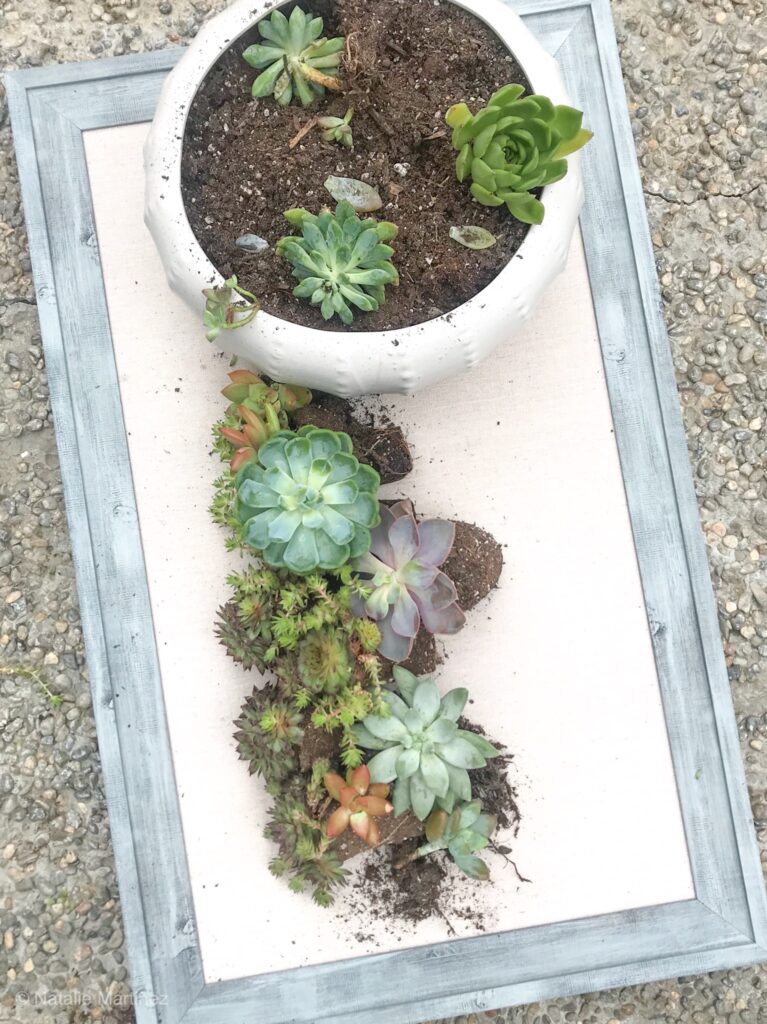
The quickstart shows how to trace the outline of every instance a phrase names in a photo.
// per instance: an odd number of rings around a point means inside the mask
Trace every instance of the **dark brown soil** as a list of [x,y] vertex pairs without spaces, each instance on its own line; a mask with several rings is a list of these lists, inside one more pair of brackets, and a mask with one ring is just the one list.
[[412,458],[408,444],[401,428],[388,422],[380,425],[364,424],[354,415],[351,405],[347,401],[316,391],[311,404],[297,411],[292,417],[296,428],[310,424],[321,428],[347,432],[352,438],[354,455],[362,462],[370,464],[380,475],[382,484],[397,482],[410,473],[413,467]]
[[[349,330],[386,330],[417,324],[454,309],[485,287],[514,255],[529,229],[506,212],[477,205],[454,177],[454,154],[443,114],[454,102],[465,101],[476,110],[496,88],[513,81],[528,85],[521,68],[490,29],[473,16],[443,0],[314,0],[301,6],[325,17],[325,34],[346,34],[348,43],[343,95],[327,96],[308,110],[296,104],[281,109],[272,98],[252,100],[249,89],[256,72],[241,59],[242,51],[259,37],[255,29],[238,39],[211,70],[194,100],[186,126],[182,170],[182,190],[190,223],[204,251],[225,277],[236,272],[241,284],[258,295],[265,310],[284,319],[317,328],[340,329],[338,317],[326,323],[316,308],[292,296],[291,266],[271,250],[255,255],[240,250],[233,243],[243,233],[257,233],[272,245],[289,230],[282,213],[298,205],[315,211],[334,203],[322,184],[330,173],[365,180],[377,188],[385,204],[379,215],[399,225],[395,259],[402,285],[387,289],[388,300],[377,312],[357,315]],[[310,130],[292,150],[289,143],[314,115],[341,115],[353,105],[354,151],[323,141],[318,130]],[[484,226],[499,238],[494,248],[475,252],[449,239],[451,225]]]
[[339,757],[339,742],[338,733],[329,732],[325,729],[319,729],[307,722],[303,725],[304,733],[303,740],[299,749],[299,766],[303,772],[310,774],[314,763],[323,758],[327,758],[332,761]]
[[445,889],[446,873],[442,857],[438,855],[409,861],[403,868],[395,868],[395,863],[413,853],[421,840],[414,839],[394,848],[389,848],[381,855],[370,858],[366,864],[359,887],[359,899],[370,906],[370,913],[377,919],[398,919],[417,922],[442,913],[441,904],[450,891]]
[[411,653],[405,661],[401,662],[401,666],[417,676],[433,675],[440,661],[434,635],[422,628],[416,636]]
[[[388,845],[398,845],[415,837],[423,837],[423,824],[409,811],[397,817],[390,815],[378,819],[381,838],[380,847]],[[349,828],[335,841],[334,850],[342,862],[347,860],[361,853],[370,853],[372,849],[354,834]]]
[[456,531],[454,546],[449,556],[441,568],[455,584],[458,592],[458,603],[464,611],[472,609],[496,587],[503,567],[503,556],[501,546],[491,534],[477,526],[460,521],[455,521]]
[[379,473],[382,484],[400,481],[411,472],[413,467],[412,457],[401,427],[392,425],[370,429],[362,428],[354,435],[354,453],[360,461],[372,465]]
[[[484,924],[482,914],[473,903],[466,901],[466,889],[456,890],[448,887],[445,865],[448,854],[441,852],[425,857],[410,859],[423,841],[417,837],[385,847],[380,853],[369,853],[357,892],[356,910],[361,905],[378,920],[417,922],[431,916],[442,917],[450,927],[451,920],[470,920],[478,930],[483,930]],[[513,829],[512,837],[516,836],[520,819],[515,793],[507,777],[511,756],[479,726],[461,717],[459,724],[461,728],[483,735],[502,752],[500,756],[490,759],[485,768],[471,771],[473,797],[480,800],[485,810],[497,815],[500,829]],[[495,851],[505,856],[517,870],[509,855],[512,851],[509,847],[490,844]]]

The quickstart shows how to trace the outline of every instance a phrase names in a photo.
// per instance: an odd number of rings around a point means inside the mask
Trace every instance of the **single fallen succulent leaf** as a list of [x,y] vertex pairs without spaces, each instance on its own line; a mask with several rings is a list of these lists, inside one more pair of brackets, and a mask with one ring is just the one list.
[[238,237],[235,242],[236,246],[244,250],[254,252],[261,252],[270,248],[269,243],[262,237],[252,233],[247,233]]
[[347,201],[358,212],[371,212],[379,209],[383,206],[383,202],[377,190],[364,182],[351,178],[345,177],[329,176],[323,184],[333,198],[338,202]]
[[490,231],[478,226],[467,225],[463,226],[451,226],[449,233],[451,238],[466,247],[475,250],[479,250],[489,248],[496,244],[497,238]]

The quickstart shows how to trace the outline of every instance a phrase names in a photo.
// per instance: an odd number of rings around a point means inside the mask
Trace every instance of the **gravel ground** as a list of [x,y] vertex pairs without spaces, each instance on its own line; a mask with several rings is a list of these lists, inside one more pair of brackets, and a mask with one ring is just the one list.
[[[767,495],[764,458],[767,439],[767,269],[764,243],[767,230],[767,17],[764,0],[614,0],[614,10],[686,427],[762,855],[767,858]],[[127,1023],[132,1017],[117,887],[114,874],[56,452],[7,109],[0,89],[0,743],[0,973],[8,982],[0,1000],[0,1020],[50,1024]],[[1,0],[0,67],[11,68],[157,49],[187,40],[220,2],[177,0],[66,1]],[[646,985],[459,1020],[558,1022],[681,1021],[753,1024],[767,1020],[766,971],[757,968]]]

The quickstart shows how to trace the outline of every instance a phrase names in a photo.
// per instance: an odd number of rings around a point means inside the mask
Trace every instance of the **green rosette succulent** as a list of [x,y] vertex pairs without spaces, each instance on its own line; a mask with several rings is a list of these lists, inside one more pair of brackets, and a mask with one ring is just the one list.
[[286,220],[302,229],[302,236],[286,236],[277,243],[276,251],[293,265],[293,276],[300,281],[292,293],[300,298],[309,299],[312,305],[319,306],[325,321],[337,314],[344,324],[350,324],[354,317],[352,306],[366,313],[377,309],[385,300],[385,286],[399,284],[399,276],[391,260],[395,250],[386,243],[396,237],[399,229],[390,222],[378,222],[371,218],[360,219],[351,203],[344,200],[338,203],[335,214],[327,209],[316,216],[301,208],[285,212]]
[[323,129],[322,134],[324,141],[337,143],[349,149],[353,149],[353,131],[350,124],[354,113],[353,108],[349,108],[343,118],[332,116],[319,117],[317,121],[318,126]]
[[370,530],[381,521],[376,495],[380,482],[379,474],[368,465],[360,464],[352,452],[352,440],[344,433],[307,426],[296,432],[280,432],[259,447],[256,460],[248,462],[237,475],[237,511],[246,544],[260,553],[268,565],[301,574],[309,573],[317,569],[334,570],[369,549],[371,541]]
[[417,854],[421,857],[440,850],[446,850],[463,873],[476,880],[489,880],[490,873],[486,863],[475,855],[477,851],[486,848],[497,825],[496,816],[483,813],[481,803],[477,800],[456,807],[451,814],[441,809],[432,812],[426,822],[425,831],[428,842],[417,850]]
[[278,104],[286,106],[296,95],[305,108],[309,106],[329,88],[338,91],[341,87],[337,74],[345,43],[345,37],[322,38],[323,19],[304,12],[300,7],[294,7],[289,19],[277,9],[270,16],[257,24],[263,42],[247,47],[243,53],[244,60],[256,69],[264,69],[252,84],[252,96],[259,98],[273,94]]
[[338,630],[331,627],[311,631],[299,644],[297,667],[302,684],[312,693],[335,693],[350,679],[352,672],[352,663],[348,648],[347,637]]
[[420,679],[398,665],[392,670],[399,694],[388,690],[381,695],[391,711],[388,716],[370,715],[354,727],[355,738],[361,747],[378,751],[367,764],[374,783],[394,783],[392,799],[396,817],[409,808],[423,822],[435,807],[451,813],[458,802],[471,800],[471,784],[468,770],[485,767],[487,757],[497,756],[498,751],[480,736],[459,728],[457,723],[469,696],[465,688],[455,688],[441,698],[434,682],[428,678]]
[[453,129],[452,144],[459,154],[456,163],[456,174],[459,181],[471,180],[471,193],[478,202],[487,206],[506,206],[510,213],[524,223],[541,224],[545,211],[543,204],[531,194],[532,190],[555,182],[564,177],[568,169],[566,157],[586,144],[593,134],[582,127],[582,112],[565,105],[554,105],[547,97],[537,95],[523,96],[524,86],[511,84],[497,91],[486,106],[473,115],[465,103],[456,104],[447,111],[446,121]]

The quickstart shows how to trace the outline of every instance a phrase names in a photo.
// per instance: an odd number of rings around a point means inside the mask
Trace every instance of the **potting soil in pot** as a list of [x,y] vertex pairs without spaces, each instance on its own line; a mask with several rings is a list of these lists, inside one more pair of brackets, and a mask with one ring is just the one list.
[[[330,174],[363,180],[378,190],[384,206],[373,215],[398,224],[394,261],[400,276],[400,287],[388,288],[386,301],[379,311],[357,315],[348,330],[375,331],[407,327],[449,312],[487,286],[517,251],[529,228],[504,209],[481,206],[455,178],[455,156],[443,115],[452,104],[465,100],[476,111],[497,88],[512,81],[529,86],[521,69],[500,40],[482,21],[445,0],[314,0],[301,8],[325,19],[324,36],[346,36],[345,57],[341,67],[342,93],[328,93],[311,107],[278,105],[272,96],[253,100],[250,87],[258,73],[242,59],[244,49],[261,38],[255,28],[234,42],[209,72],[193,103],[186,126],[182,168],[182,190],[190,224],[209,259],[225,277],[235,272],[241,285],[257,294],[266,312],[309,327],[338,330],[338,320],[324,321],[319,310],[293,296],[290,264],[272,249],[281,236],[295,233],[282,216],[285,210],[302,206],[317,214],[321,207],[336,205],[323,184]],[[299,135],[315,117],[331,114],[341,117],[352,106],[353,151],[325,140],[316,125]],[[476,252],[450,238],[451,226],[482,226],[498,238],[495,246]],[[251,233],[268,241],[269,248],[257,253],[236,246],[236,240]]]

